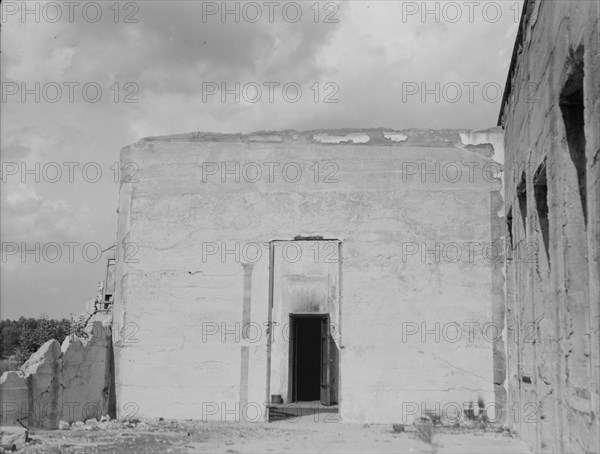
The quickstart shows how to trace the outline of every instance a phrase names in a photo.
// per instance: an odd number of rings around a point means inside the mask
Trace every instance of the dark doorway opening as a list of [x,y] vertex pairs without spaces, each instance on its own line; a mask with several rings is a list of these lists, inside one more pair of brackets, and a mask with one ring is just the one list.
[[337,348],[330,334],[330,323],[328,314],[290,314],[290,343],[289,394],[291,402],[312,402],[317,401],[324,405],[333,405],[337,403]]
[[291,344],[292,376],[292,401],[316,401],[320,400],[322,352],[321,344],[322,342],[322,325],[326,317],[317,317],[291,316],[291,332],[292,340]]

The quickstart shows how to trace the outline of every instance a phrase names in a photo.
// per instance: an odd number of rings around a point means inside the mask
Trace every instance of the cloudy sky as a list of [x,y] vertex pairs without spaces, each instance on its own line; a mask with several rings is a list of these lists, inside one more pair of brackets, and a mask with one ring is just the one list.
[[78,2],[2,2],[1,45],[1,156],[2,164],[1,209],[2,262],[1,275],[1,317],[38,316],[65,317],[82,311],[87,300],[95,295],[109,253],[97,253],[114,243],[116,236],[119,149],[144,137],[194,131],[247,132],[262,130],[358,127],[483,129],[495,126],[512,51],[522,0],[493,2],[420,2],[384,0],[328,2],[204,2],[200,1]]

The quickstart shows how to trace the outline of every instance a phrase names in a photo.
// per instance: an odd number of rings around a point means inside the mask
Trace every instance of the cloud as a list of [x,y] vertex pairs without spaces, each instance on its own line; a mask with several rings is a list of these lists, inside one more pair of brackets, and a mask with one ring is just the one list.
[[3,184],[2,207],[2,219],[1,223],[3,241],[33,242],[56,241],[73,241],[77,239],[93,238],[95,230],[93,225],[92,212],[89,205],[85,204],[75,207],[64,199],[52,200],[46,199],[39,195],[34,187],[18,182],[16,183],[7,183]]
[[[71,80],[104,83],[133,81],[146,91],[194,94],[202,81],[246,78],[251,79],[278,78],[285,73],[297,80],[318,76],[319,70],[313,59],[316,50],[325,44],[338,28],[336,23],[317,23],[307,17],[295,24],[280,20],[270,23],[265,9],[265,19],[257,23],[237,22],[232,15],[225,23],[221,21],[219,15],[208,17],[206,22],[202,21],[203,4],[211,2],[174,1],[170,2],[140,2],[135,23],[115,23],[108,8],[104,8],[102,21],[90,23],[80,19],[69,24],[66,13],[60,22],[53,24],[19,23],[12,19],[5,28],[4,57],[9,65],[4,77],[11,80],[53,80],[67,75]],[[33,37],[21,44],[24,32]],[[311,12],[305,5],[302,9],[305,16]],[[232,2],[241,11],[241,2]]]
[[[259,130],[359,127],[486,128],[495,124],[500,104],[484,100],[480,89],[471,103],[466,94],[455,104],[428,94],[424,103],[419,93],[406,98],[406,83],[435,87],[435,83],[494,82],[504,85],[517,27],[510,5],[503,6],[501,21],[484,21],[479,10],[473,23],[463,17],[457,24],[414,15],[403,21],[401,1],[339,2],[339,11],[331,10],[333,2],[319,2],[319,21],[314,21],[314,2],[302,2],[303,18],[296,23],[282,19],[281,8],[276,9],[273,24],[265,16],[258,22],[223,20],[217,15],[202,20],[202,7],[212,2],[177,1],[127,2],[140,7],[136,13],[119,2],[119,21],[114,21],[114,2],[102,3],[103,17],[96,23],[83,20],[79,9],[70,23],[66,15],[57,23],[26,21],[11,16],[2,26],[1,82],[25,83],[30,90],[35,82],[78,82],[74,102],[68,102],[66,90],[59,102],[34,102],[31,94],[22,103],[20,93],[2,103],[1,154],[3,161],[33,163],[98,162],[105,174],[99,183],[75,182],[37,183],[17,177],[2,185],[2,241],[94,241],[109,245],[116,237],[118,190],[111,173],[120,148],[146,136],[195,131],[248,132]],[[2,302],[17,311],[37,315],[44,289],[63,288],[63,301],[51,310],[58,315],[81,306],[102,275],[102,263],[66,268],[59,266],[40,267],[27,265],[3,269]],[[219,94],[203,100],[203,82],[234,84],[277,82],[274,101],[270,102],[266,89],[259,102],[236,101],[229,95],[223,103]],[[280,87],[291,82],[301,85],[303,96],[295,103],[283,98]],[[101,100],[92,103],[82,97],[81,85],[93,82],[102,88]],[[126,15],[133,12],[137,23],[124,23]],[[323,19],[332,13],[337,22],[326,23]],[[123,102],[128,92],[137,102]],[[133,93],[124,89],[127,82],[133,83]],[[323,102],[327,96],[339,102]]]

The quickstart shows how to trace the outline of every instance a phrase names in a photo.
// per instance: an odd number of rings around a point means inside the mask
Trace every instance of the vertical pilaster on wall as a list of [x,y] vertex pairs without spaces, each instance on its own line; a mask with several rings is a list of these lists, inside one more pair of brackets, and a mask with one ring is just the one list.
[[267,350],[267,365],[266,369],[267,373],[266,382],[265,413],[265,422],[269,422],[269,410],[270,396],[271,374],[271,353],[272,349],[273,313],[274,283],[275,249],[275,245],[273,241],[269,241],[269,280],[268,303],[268,319]]
[[[515,339],[516,333],[515,329],[514,286],[515,273],[514,260],[514,246],[513,227],[514,223],[513,212],[513,208],[511,204],[507,204],[506,225],[506,250],[504,266],[505,282],[504,286],[505,292],[505,300],[506,308],[505,312],[506,342],[505,346],[506,354],[506,388],[507,396],[506,403],[502,410],[504,414],[504,420],[509,426],[513,426],[514,422],[511,415],[510,410],[515,400],[513,393],[515,386],[514,378],[518,372],[518,356],[515,350]],[[512,183],[507,176],[508,172],[505,172],[504,186]]]
[[[509,252],[509,246],[505,243],[511,238],[506,233],[505,217],[508,212],[505,207],[505,200],[504,189],[507,183],[507,173],[505,167],[505,131],[501,126],[482,131],[460,134],[462,143],[472,151],[480,149],[482,153],[492,152],[490,157],[494,160],[486,165],[486,181],[490,182],[494,181],[498,183],[490,192],[490,237],[494,247],[498,250]],[[491,264],[492,272],[492,322],[502,335],[497,336],[493,343],[493,371],[494,397],[496,413],[494,420],[498,423],[506,423],[509,419],[508,375],[509,365],[507,364],[509,340],[512,334],[508,319],[506,291],[507,279],[505,268],[510,253],[498,255],[498,259],[492,260]]]
[[[500,424],[507,420],[506,412],[507,398],[507,359],[506,350],[507,340],[506,319],[507,315],[505,293],[505,267],[506,255],[503,260],[494,260],[492,264],[492,321],[502,335],[495,339],[493,345],[493,362],[494,398],[497,411],[494,419]],[[507,239],[505,224],[505,211],[503,189],[503,181],[500,174],[495,175],[501,184],[497,190],[492,190],[490,194],[491,238],[493,243],[498,244],[500,249],[507,249],[502,247]],[[494,159],[501,167],[504,163],[504,152],[503,147],[497,147],[503,149],[494,149]],[[503,141],[504,135],[503,131],[498,134]]]
[[[524,420],[524,407],[523,403],[528,401],[526,400],[527,393],[524,387],[523,383],[528,380],[529,376],[525,374],[528,366],[528,359],[523,340],[524,329],[526,317],[524,316],[526,308],[525,293],[525,288],[527,272],[526,266],[527,248],[527,203],[526,178],[524,173],[519,175],[520,177],[516,185],[516,193],[520,216],[516,231],[517,251],[515,290],[516,322],[516,329],[518,333],[517,341],[518,359],[518,367],[516,379],[518,383],[518,392],[516,405],[511,408],[520,433],[525,433],[527,426],[523,426]],[[519,168],[524,168],[522,164]]]
[[[241,337],[244,342],[249,338],[248,331],[250,329],[251,317],[252,274],[254,264],[250,263],[243,263],[244,278],[243,285],[243,299],[242,310]],[[240,383],[240,409],[245,409],[248,403],[249,381],[249,367],[250,357],[249,346],[241,344],[241,360]]]
[[[124,335],[123,330],[127,321],[127,283],[129,276],[129,265],[127,260],[121,259],[116,262],[114,303],[112,309],[114,332],[112,352],[113,374],[111,381],[114,385],[113,392],[117,401],[119,400],[121,380],[121,349],[124,348],[121,341]],[[131,215],[133,202],[134,183],[123,174],[123,178],[120,182],[119,196],[117,237],[116,254],[120,253],[125,242],[130,240]],[[136,162],[134,156],[136,145],[121,148],[120,157],[121,166],[125,163]],[[122,404],[115,403],[116,409],[116,417],[121,419],[124,409]]]

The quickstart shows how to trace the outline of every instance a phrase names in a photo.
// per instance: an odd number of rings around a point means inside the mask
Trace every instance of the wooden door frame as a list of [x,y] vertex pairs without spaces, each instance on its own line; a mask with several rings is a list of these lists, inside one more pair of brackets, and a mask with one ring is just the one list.
[[[327,331],[329,333],[330,325],[330,313],[319,313],[312,312],[308,313],[289,313],[289,338],[288,361],[288,403],[297,402],[297,381],[295,380],[296,374],[296,366],[295,361],[296,357],[295,352],[295,320],[302,318],[313,318],[325,320]],[[322,340],[321,343],[320,360],[321,368],[323,367],[323,351]],[[323,386],[322,380],[323,370],[321,369],[320,374],[320,387]],[[330,371],[327,371],[327,380],[329,380]],[[330,342],[327,338],[326,343]],[[322,327],[321,329],[321,336],[322,334]],[[320,400],[322,400],[320,395]]]
[[[339,280],[338,291],[338,299],[339,303],[338,314],[338,324],[337,328],[339,339],[340,348],[343,348],[342,341],[342,293],[341,289],[342,285],[342,265],[343,261],[342,250],[343,239],[335,238],[307,237],[295,237],[297,238],[287,240],[277,239],[269,241],[269,275],[268,298],[267,348],[266,388],[264,421],[269,423],[269,412],[271,401],[271,368],[272,362],[271,353],[273,334],[273,321],[272,316],[274,301],[275,258],[275,244],[280,242],[301,241],[330,241],[338,243],[338,276]],[[341,398],[342,378],[340,372],[340,364],[341,358],[337,358],[338,381],[337,398],[336,405],[341,405]]]

